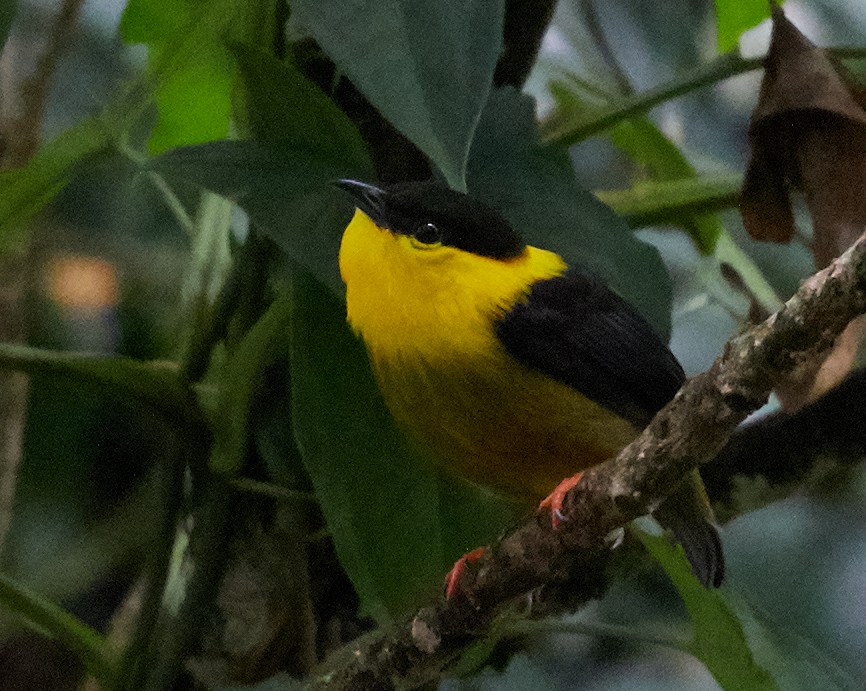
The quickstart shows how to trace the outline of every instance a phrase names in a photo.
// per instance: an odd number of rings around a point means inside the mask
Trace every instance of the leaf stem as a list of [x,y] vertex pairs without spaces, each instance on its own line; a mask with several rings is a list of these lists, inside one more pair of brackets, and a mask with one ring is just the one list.
[[[626,98],[609,107],[588,115],[584,112],[569,112],[561,109],[554,112],[541,126],[543,142],[569,146],[603,130],[619,121],[645,112],[662,103],[734,76],[762,68],[765,56],[744,59],[737,52],[731,51],[681,77],[659,86]],[[866,48],[830,48],[829,53],[837,59],[851,59],[866,58]]]
[[252,493],[273,498],[278,500],[286,501],[316,503],[317,500],[314,493],[310,491],[306,492],[287,488],[271,483],[261,481],[246,477],[237,477],[229,480],[229,483],[232,488],[241,492]]
[[734,206],[738,203],[742,181],[742,174],[726,174],[697,177],[685,177],[675,180],[645,181],[623,190],[600,190],[594,192],[595,196],[625,219],[632,229],[651,225],[682,222],[695,213],[707,213]]

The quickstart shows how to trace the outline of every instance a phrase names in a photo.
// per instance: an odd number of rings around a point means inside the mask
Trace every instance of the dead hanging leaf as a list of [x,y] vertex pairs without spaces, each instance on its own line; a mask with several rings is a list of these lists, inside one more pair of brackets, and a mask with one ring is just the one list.
[[741,210],[746,228],[755,239],[788,242],[795,232],[788,191],[791,186],[803,193],[813,220],[815,264],[822,269],[858,237],[866,221],[866,177],[862,173],[866,165],[866,89],[824,50],[815,46],[790,23],[778,7],[773,7],[773,33],[758,103],[753,113],[750,134],[752,153],[743,190]]
[[[866,226],[866,88],[824,50],[815,46],[789,22],[779,7],[773,5],[773,32],[759,97],[749,131],[753,152],[746,174],[741,203],[744,225],[751,236],[764,241],[789,242],[795,232],[789,189],[801,192],[812,217],[813,233],[812,251],[817,268],[823,268],[857,239]],[[786,409],[794,410],[842,380],[850,368],[862,328],[852,328],[845,338],[839,340],[837,351],[826,362],[806,363],[781,392]]]

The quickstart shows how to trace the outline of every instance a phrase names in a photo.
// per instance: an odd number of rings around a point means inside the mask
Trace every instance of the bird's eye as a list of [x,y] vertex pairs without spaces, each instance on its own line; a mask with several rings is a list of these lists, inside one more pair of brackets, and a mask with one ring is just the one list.
[[413,238],[418,242],[424,245],[434,245],[442,242],[442,234],[438,227],[431,222],[424,222],[418,226],[413,234]]

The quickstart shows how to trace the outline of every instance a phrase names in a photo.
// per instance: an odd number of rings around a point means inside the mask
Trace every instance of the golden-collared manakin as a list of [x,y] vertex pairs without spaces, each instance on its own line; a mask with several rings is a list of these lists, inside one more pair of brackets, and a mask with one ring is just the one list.
[[[382,395],[398,424],[456,475],[514,497],[535,501],[549,494],[561,479],[615,456],[676,393],[685,379],[681,366],[642,316],[592,274],[567,264],[557,253],[527,245],[499,212],[470,197],[434,182],[399,183],[384,189],[345,179],[337,183],[353,196],[357,209],[342,238],[339,260],[347,291],[347,321],[364,342]],[[695,471],[654,513],[682,545],[697,577],[707,586],[719,586],[725,572],[721,544],[700,479]]]

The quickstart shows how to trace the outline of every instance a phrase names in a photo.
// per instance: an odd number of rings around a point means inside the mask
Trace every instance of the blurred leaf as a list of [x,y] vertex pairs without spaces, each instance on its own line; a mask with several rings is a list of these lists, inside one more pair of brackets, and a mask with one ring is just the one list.
[[247,210],[253,220],[292,258],[341,296],[344,290],[337,266],[340,237],[352,213],[351,204],[330,184],[337,178],[372,179],[373,169],[363,141],[352,123],[325,94],[291,67],[247,46],[235,46],[235,51],[248,97],[249,120],[254,135],[261,141],[217,142],[170,151],[152,162],[153,168],[167,177],[191,181],[228,197]]
[[342,232],[350,219],[352,210],[344,195],[330,185],[333,180],[343,177],[371,178],[372,172],[352,167],[350,154],[343,160],[329,159],[314,151],[285,149],[278,145],[253,141],[223,141],[172,150],[154,160],[150,167],[168,178],[190,181],[229,198],[247,211],[253,221],[291,257],[341,296],[344,290],[336,263]]
[[756,26],[770,16],[770,7],[771,3],[766,0],[715,0],[715,5],[717,21],[717,44],[719,52],[725,53],[737,47],[740,37],[743,32]]
[[397,430],[385,406],[369,368],[364,348],[348,329],[343,305],[308,275],[296,277],[293,296],[295,307],[291,331],[292,401],[296,438],[340,558],[359,594],[364,612],[381,620],[399,612],[440,588],[447,566],[469,547],[487,542],[507,525],[508,508],[489,495],[464,485],[457,494],[453,487],[442,483]]
[[288,338],[291,301],[284,297],[278,297],[244,337],[230,357],[220,381],[224,391],[220,397],[214,427],[214,443],[211,453],[211,468],[217,472],[230,473],[238,471],[246,459],[250,433],[248,429],[251,403],[261,381],[265,367],[273,361],[275,348],[279,348],[278,344]]
[[336,64],[383,115],[437,165],[453,189],[465,190],[467,156],[480,114],[491,87],[494,70],[502,49],[504,0],[390,0],[384,2],[365,0],[349,3],[338,0],[294,0],[291,7],[299,21],[306,26]]
[[157,154],[175,146],[210,141],[223,138],[227,135],[231,110],[231,86],[233,81],[230,62],[225,52],[219,45],[206,41],[196,55],[197,61],[192,61],[183,69],[167,77],[159,86],[156,96],[159,119],[152,132],[147,146],[152,153]]
[[16,15],[17,9],[17,0],[0,0],[0,51],[5,45],[6,41],[12,23]]
[[8,251],[22,241],[25,231],[23,224],[42,209],[48,203],[68,184],[77,165],[87,158],[107,149],[110,143],[108,131],[95,119],[86,119],[58,136],[47,145],[41,148],[25,167],[0,173],[0,252]]
[[266,467],[269,476],[275,484],[290,491],[308,492],[310,488],[309,480],[303,465],[293,432],[290,398],[291,389],[288,371],[288,329],[284,336],[285,360],[281,365],[269,369],[264,383],[266,388],[253,402],[254,407],[250,412],[251,430],[256,448]]
[[[641,228],[649,225],[682,223],[695,210],[706,211],[734,207],[738,200],[743,178],[738,174],[695,177],[686,177],[678,180],[652,181],[639,181],[629,188],[621,190],[595,190],[594,195],[619,215],[633,228]],[[715,242],[719,239],[708,232],[704,237],[706,242]],[[709,247],[711,253],[715,247]]]
[[[775,311],[781,304],[777,295],[753,261],[735,245],[717,216],[708,212],[736,205],[743,179],[738,175],[697,176],[695,170],[682,153],[648,117],[634,116],[617,122],[609,130],[612,143],[632,158],[651,180],[640,180],[627,190],[596,192],[597,197],[612,208],[634,228],[654,224],[674,224],[684,228],[702,254],[716,256],[715,271],[723,263],[732,267],[738,274],[743,288],[769,312]],[[567,81],[560,83],[556,91],[559,105],[568,104],[571,109],[596,107],[601,96],[566,74]]]
[[682,95],[739,74],[760,68],[763,63],[761,58],[744,59],[732,52],[720,56],[712,62],[699,66],[692,71],[667,83],[622,99],[608,106],[587,111],[585,106],[577,104],[563,104],[541,125],[544,142],[572,145],[604,130],[622,120],[646,113],[654,107]]
[[149,139],[149,147],[152,153],[160,153],[174,146],[199,143],[224,138],[228,133],[231,110],[231,92],[237,69],[225,44],[232,38],[246,38],[264,20],[263,3],[238,0],[216,0],[202,4],[191,0],[129,0],[121,20],[120,33],[125,42],[147,44],[149,51],[149,72],[153,80],[159,117]]
[[115,662],[109,656],[109,650],[100,634],[86,625],[52,602],[31,591],[4,575],[0,575],[0,605],[8,612],[16,613],[39,632],[54,637],[78,654],[88,671],[106,687],[111,687],[117,674]]
[[[619,122],[611,130],[610,134],[613,144],[625,152],[639,165],[644,167],[651,179],[659,181],[681,180],[685,178],[697,178],[695,170],[682,153],[661,131],[652,121],[644,117],[637,117]],[[708,255],[713,252],[718,237],[725,231],[718,217],[705,213],[698,213],[686,218],[684,213],[680,220],[702,254]],[[725,199],[729,202],[736,199],[736,192],[729,192]]]
[[0,369],[15,369],[31,374],[49,374],[53,376],[80,377],[137,399],[165,412],[169,419],[198,415],[193,400],[179,380],[174,363],[158,361],[144,362],[118,356],[106,356],[83,353],[53,351],[12,344],[0,344]]
[[532,99],[512,89],[499,89],[492,93],[481,119],[470,157],[468,181],[471,192],[501,211],[528,243],[556,251],[569,262],[587,267],[597,273],[646,317],[664,339],[670,332],[671,286],[666,270],[655,249],[636,239],[623,221],[589,192],[578,187],[567,151],[560,147],[539,144]]
[[740,621],[750,648],[756,661],[771,673],[780,689],[794,691],[810,689],[855,691],[863,687],[862,680],[857,680],[840,667],[833,658],[805,637],[786,627],[782,627],[770,621],[759,611],[749,606],[747,602],[734,591],[726,588],[721,594],[727,605]]
[[780,689],[769,672],[756,662],[741,623],[726,602],[720,590],[706,589],[694,576],[681,546],[675,545],[663,536],[652,535],[640,529],[635,529],[636,534],[647,549],[662,566],[683,600],[693,625],[694,637],[690,647],[692,653],[706,665],[724,690],[770,690]]

